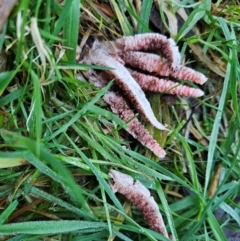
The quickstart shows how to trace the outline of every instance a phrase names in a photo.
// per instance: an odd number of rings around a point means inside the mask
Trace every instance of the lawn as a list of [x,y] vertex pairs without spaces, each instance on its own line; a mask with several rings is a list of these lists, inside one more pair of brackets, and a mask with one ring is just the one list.
[[[240,69],[239,62],[240,14],[239,1],[199,1],[187,0],[183,1],[123,0],[71,0],[65,1],[49,0],[43,1],[11,0],[0,5],[0,125],[0,240],[82,240],[135,240],[226,241],[240,241]],[[184,97],[160,93],[146,93],[155,115],[160,122],[166,124],[169,131],[158,130],[144,120],[141,114],[134,112],[136,116],[166,152],[165,158],[159,158],[127,133],[128,124],[115,115],[103,99],[108,90],[117,88],[113,79],[103,88],[99,89],[84,79],[84,73],[93,67],[99,75],[110,67],[90,65],[76,61],[82,58],[95,39],[110,41],[126,36],[151,32],[161,34],[174,39],[180,51],[182,64],[204,74],[209,80],[201,86],[184,81],[181,82],[204,90],[204,95],[197,98]],[[110,170],[117,170],[130,176],[149,190],[161,213],[170,239],[155,231],[148,224],[141,209],[136,207],[137,203],[119,193],[114,193],[111,187]]]

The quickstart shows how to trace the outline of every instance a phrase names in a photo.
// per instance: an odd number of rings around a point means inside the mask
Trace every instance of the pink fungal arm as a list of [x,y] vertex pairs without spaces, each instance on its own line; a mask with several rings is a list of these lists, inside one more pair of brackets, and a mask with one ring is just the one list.
[[150,149],[154,154],[160,158],[161,158],[165,157],[166,153],[163,149],[144,127],[138,119],[134,117],[134,113],[133,112],[127,105],[124,99],[119,95],[114,92],[109,91],[103,98],[110,106],[111,110],[121,118],[124,122],[128,122],[129,120],[127,131],[143,145]]
[[176,71],[170,68],[168,60],[163,60],[162,58],[155,54],[146,53],[129,51],[130,52],[126,52],[122,53],[121,57],[125,63],[125,64],[129,64],[132,67],[143,70],[147,71],[150,73],[154,73],[160,76],[168,76],[173,77],[177,79],[183,80],[187,80],[199,84],[204,84],[207,80],[207,78],[202,74],[190,68],[183,66],[179,65],[179,67]]
[[175,70],[179,68],[181,58],[177,47],[173,39],[169,39],[165,36],[160,34],[152,33],[148,33],[144,34],[140,34],[132,36],[125,37],[115,40],[117,41],[112,41],[113,44],[117,46],[115,47],[123,52],[131,51],[144,50],[144,51],[149,50],[160,50],[166,58],[172,69]]
[[186,86],[187,85],[182,85],[178,83],[168,80],[144,74],[138,72],[130,69],[128,69],[128,70],[144,91],[149,91],[162,93],[166,93],[174,95],[178,95],[190,97],[199,97],[201,96],[205,93],[199,89],[194,88]]
[[[173,39],[169,39],[163,35],[152,33],[148,33],[121,38],[114,41],[100,41],[96,40],[93,44],[92,48],[87,51],[82,60],[83,63],[104,66],[110,68],[104,71],[87,70],[84,74],[95,86],[101,88],[105,86],[109,80],[114,79],[116,84],[119,88],[118,92],[123,94],[138,112],[153,126],[161,130],[167,130],[166,126],[159,122],[154,114],[150,104],[145,95],[144,91],[150,91],[170,94],[195,97],[199,97],[204,94],[201,90],[179,84],[169,80],[168,77],[173,77],[174,79],[191,81],[198,84],[203,84],[207,79],[204,75],[190,68],[180,65],[180,54],[176,45]],[[166,153],[159,145],[139,121],[134,117],[134,113],[127,105],[124,98],[112,92],[108,92],[103,99],[109,104],[112,111],[118,115],[123,120],[128,122],[128,126],[127,131],[160,158],[164,157]],[[163,58],[157,54],[147,53],[148,50],[163,54]]]
[[161,130],[166,130],[166,127],[157,120],[153,112],[149,102],[146,98],[145,94],[139,85],[124,66],[114,58],[110,56],[105,53],[107,47],[102,47],[102,49],[97,48],[93,50],[94,54],[92,54],[85,58],[85,62],[89,63],[93,63],[97,65],[107,66],[113,69],[111,70],[105,71],[109,79],[114,79],[117,84],[126,94],[131,100],[135,107],[144,117],[147,121],[157,128]]
[[110,186],[114,192],[118,192],[122,194],[135,206],[141,210],[145,219],[150,227],[154,230],[160,233],[166,237],[169,237],[162,217],[157,204],[147,188],[138,181],[134,182],[133,178],[131,176],[122,173],[115,170],[110,170],[109,175],[112,179]]

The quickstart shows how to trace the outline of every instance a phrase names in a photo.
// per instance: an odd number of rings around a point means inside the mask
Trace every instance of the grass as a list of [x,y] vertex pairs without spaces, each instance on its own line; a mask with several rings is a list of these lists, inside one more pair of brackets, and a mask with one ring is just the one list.
[[[8,63],[1,66],[0,81],[0,119],[1,123],[0,164],[0,235],[1,240],[73,240],[168,240],[161,235],[151,230],[147,225],[140,211],[130,204],[123,196],[114,194],[108,184],[108,173],[111,168],[119,169],[140,181],[150,190],[161,211],[169,233],[177,240],[233,240],[232,231],[239,233],[240,218],[239,213],[240,140],[239,43],[239,23],[240,13],[237,1],[201,1],[164,2],[160,7],[158,1],[142,1],[142,8],[139,1],[110,0],[106,3],[94,1],[66,1],[65,5],[52,0],[42,1],[20,0],[18,5],[14,7],[2,31],[0,41],[1,59],[6,52]],[[127,137],[123,130],[127,125],[110,112],[101,98],[113,82],[101,90],[94,88],[90,83],[80,81],[75,77],[76,72],[87,70],[88,66],[74,63],[79,32],[84,38],[88,35],[108,39],[152,31],[159,31],[175,39],[181,51],[182,58],[186,64],[207,75],[209,80],[203,87],[205,96],[195,101],[183,98],[166,99],[165,95],[155,94],[148,95],[156,116],[171,129],[171,133],[162,133],[147,126],[167,152],[167,157],[159,162],[157,158],[133,139]],[[157,12],[156,25],[151,17],[153,5]],[[221,218],[216,215],[216,210],[223,210],[226,214]],[[230,234],[226,233],[225,229],[231,230]],[[176,13],[181,9],[187,12]]]

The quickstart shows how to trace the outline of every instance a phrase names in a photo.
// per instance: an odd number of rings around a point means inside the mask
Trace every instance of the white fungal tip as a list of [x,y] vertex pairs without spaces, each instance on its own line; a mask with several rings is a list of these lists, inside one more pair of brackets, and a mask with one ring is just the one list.
[[198,89],[196,89],[195,96],[196,97],[200,97],[204,95],[204,92],[202,90]]
[[173,70],[178,70],[180,66],[181,59],[181,55],[180,55],[178,47],[175,42],[172,38],[169,38],[168,40],[170,44],[172,55],[172,62],[171,66]]
[[202,73],[202,77],[201,80],[202,78],[201,84],[203,84],[209,79],[203,74]]

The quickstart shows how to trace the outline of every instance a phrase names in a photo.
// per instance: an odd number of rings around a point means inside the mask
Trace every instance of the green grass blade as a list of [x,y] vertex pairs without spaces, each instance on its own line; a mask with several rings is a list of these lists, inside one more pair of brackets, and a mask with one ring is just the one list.
[[[51,178],[57,182],[65,186],[66,190],[73,200],[74,200],[82,207],[86,210],[90,210],[89,209],[81,193],[81,189],[79,187],[75,182],[71,174],[68,169],[51,154],[43,148],[40,149],[39,158],[37,158],[36,145],[38,145],[34,141],[11,132],[1,129],[0,130],[0,134],[5,141],[11,143],[21,143],[22,147],[26,148],[30,152],[24,154],[24,158],[33,165],[37,167],[37,169]],[[52,167],[52,169],[48,167],[48,166],[43,163],[43,161],[47,161]],[[56,172],[51,169],[58,171]]]
[[90,102],[85,104],[84,107],[73,116],[70,121],[65,124],[59,129],[57,131],[53,132],[53,134],[48,137],[48,141],[60,134],[60,133],[65,132],[68,128],[69,127],[75,122],[89,110],[91,110],[91,108],[106,92],[109,88],[111,86],[112,82],[110,82],[107,86],[101,89],[98,93]]
[[[56,6],[54,10],[56,11],[59,16],[59,18],[56,23],[56,25],[53,32],[53,35],[57,37],[58,35],[59,37],[60,32],[62,29],[64,25],[70,11],[72,4],[72,0],[69,0],[68,2],[67,0],[63,7],[62,9],[59,4],[53,3]],[[54,42],[51,39],[50,43]],[[79,19],[78,20],[79,22]]]
[[231,207],[231,206],[224,202],[221,202],[219,206],[219,208],[220,208],[231,216],[238,224],[240,227],[240,217],[238,211],[237,213],[237,208],[235,209]]
[[215,217],[211,211],[210,210],[206,213],[208,214],[208,218],[207,219],[212,231],[213,231],[214,235],[216,239],[216,241],[228,241],[228,240],[223,232],[223,231]]
[[0,215],[0,226],[4,223],[16,208],[18,206],[18,202],[17,200],[13,200],[15,201],[11,202],[9,206],[4,209],[4,210]]
[[198,191],[202,190],[201,189],[201,186],[199,182],[196,167],[196,163],[194,162],[192,154],[191,149],[185,139],[180,135],[178,135],[179,140],[180,139],[186,154],[186,160],[189,171],[193,185],[194,188]]
[[64,43],[64,45],[70,48],[66,50],[66,55],[69,61],[74,63],[76,58],[76,52],[78,37],[79,33],[79,29],[80,9],[80,1],[78,0],[72,0],[72,3],[69,10],[66,18],[65,19],[63,27],[63,36],[65,40]]
[[119,117],[115,115],[111,112],[101,108],[94,105],[94,107],[93,105],[90,111],[93,113],[95,113],[102,116],[106,117],[106,118],[111,120],[115,122],[116,124],[122,128],[127,129],[127,125],[126,122],[122,121]]
[[0,156],[0,169],[13,167],[16,166],[20,166],[24,164],[26,164],[26,163],[23,157],[5,157],[5,158]]
[[12,80],[16,74],[17,73],[16,69],[15,71],[11,71],[5,72],[0,73],[0,96],[2,95],[6,88]]
[[141,8],[140,16],[140,20],[138,25],[138,29],[137,31],[139,34],[148,32],[149,30],[148,26],[149,22],[150,12],[151,14],[152,5],[153,1],[151,0],[143,0]]
[[40,144],[36,146],[37,153],[39,154],[40,150],[40,146],[42,135],[42,100],[41,91],[40,80],[37,75],[34,71],[30,70],[30,72],[32,79],[34,88],[33,93],[34,96],[32,106],[33,109],[32,110],[34,117],[33,116],[35,124],[32,125],[31,129],[35,128],[34,129],[33,131],[32,129],[33,135],[32,137],[36,139],[36,143],[38,143]]
[[206,9],[202,8],[198,8],[191,12],[190,16],[188,18],[184,23],[175,38],[177,42],[181,39],[192,29],[193,29],[196,24],[206,13]]
[[[215,151],[217,144],[217,137],[219,132],[220,124],[220,123],[224,109],[226,98],[228,91],[229,82],[232,76],[231,77],[232,71],[231,73],[232,64],[234,64],[230,61],[227,65],[226,74],[224,80],[224,82],[221,97],[219,103],[218,108],[212,130],[209,142],[208,154],[206,172],[205,177],[204,196],[206,196],[210,178],[212,166],[214,161],[214,157]],[[228,40],[230,36],[230,32],[226,30],[223,32],[225,32],[227,40]],[[222,20],[222,26],[223,24],[222,30],[227,29],[226,22],[225,24]],[[232,52],[230,51],[229,57],[232,58]]]
[[178,241],[179,240],[178,237],[176,229],[174,222],[174,220],[171,214],[172,211],[171,210],[168,204],[166,197],[162,188],[159,182],[155,181],[156,187],[156,189],[160,198],[163,208],[165,212],[166,218],[167,216],[168,223],[170,227],[172,238],[170,239]]
[[131,25],[128,20],[126,16],[125,15],[124,11],[121,9],[124,8],[124,4],[120,1],[122,3],[118,4],[115,0],[110,0],[111,4],[112,4],[118,19],[118,20],[123,32],[123,35],[126,36],[133,35],[133,34],[132,30]]
[[25,156],[26,160],[38,168],[38,170],[45,174],[56,181],[65,186],[66,190],[66,191],[70,197],[74,200],[79,203],[80,206],[86,210],[90,209],[86,206],[85,200],[82,195],[80,187],[76,184],[71,174],[67,168],[54,157],[54,156],[42,149],[41,148],[40,157],[42,160],[46,160],[58,173],[57,173],[44,164],[33,155],[29,154]]
[[83,230],[87,231],[89,228],[90,232],[92,232],[102,230],[107,228],[106,224],[102,222],[97,222],[77,221],[35,221],[30,222],[26,222],[9,224],[1,225],[0,228],[0,234],[3,235],[11,234],[15,233],[20,234],[54,234],[65,233],[73,231],[79,231]]
[[22,97],[25,91],[25,89],[23,88],[19,88],[8,94],[3,97],[0,98],[0,107],[2,107],[7,104],[13,101]]
[[42,190],[32,186],[26,186],[25,189],[25,191],[31,193],[31,194],[42,198],[48,201],[58,205],[65,208],[70,211],[76,214],[80,217],[83,217],[89,219],[89,218],[93,220],[95,219],[96,221],[96,218],[88,213],[58,198],[50,194],[43,191]]
[[2,49],[5,37],[7,28],[7,22],[6,22],[3,28],[1,33],[0,34],[0,51],[1,53]]
[[77,151],[80,156],[85,163],[89,166],[91,170],[94,174],[99,182],[108,194],[111,199],[114,203],[119,209],[120,211],[124,212],[124,210],[122,206],[118,200],[109,186],[105,180],[102,176],[101,173],[94,165],[86,156],[80,149],[76,147],[75,143],[71,140],[69,138],[69,140],[73,146]]

